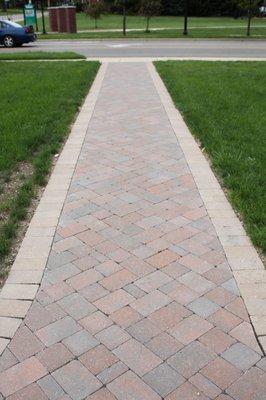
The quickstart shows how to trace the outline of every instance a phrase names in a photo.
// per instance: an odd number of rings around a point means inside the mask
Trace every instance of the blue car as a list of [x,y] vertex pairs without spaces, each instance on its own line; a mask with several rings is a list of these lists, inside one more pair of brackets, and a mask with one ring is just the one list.
[[25,43],[33,42],[37,40],[37,37],[32,26],[27,26],[23,27],[17,23],[7,20],[0,20],[0,44],[2,44],[6,47],[9,48],[17,46],[21,46]]

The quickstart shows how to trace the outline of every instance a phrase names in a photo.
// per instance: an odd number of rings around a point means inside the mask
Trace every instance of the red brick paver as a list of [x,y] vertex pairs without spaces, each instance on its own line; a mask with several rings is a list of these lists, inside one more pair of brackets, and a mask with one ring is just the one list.
[[243,302],[236,287],[233,276],[184,156],[144,63],[115,63],[109,64],[62,212],[40,289],[23,323],[0,358],[0,397],[12,400],[68,400],[114,400],[266,400],[266,362],[257,343]]

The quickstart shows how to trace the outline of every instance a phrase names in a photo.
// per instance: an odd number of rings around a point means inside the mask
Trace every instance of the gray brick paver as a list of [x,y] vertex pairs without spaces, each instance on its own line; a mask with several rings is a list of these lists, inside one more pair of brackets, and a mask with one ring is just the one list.
[[[239,337],[249,322],[245,308],[220,243],[163,106],[144,63],[113,63],[108,66],[59,222],[40,290],[25,320],[26,327],[11,342],[0,358],[0,389],[5,395],[38,392],[40,387],[48,398],[78,399],[105,397],[121,399],[148,400],[164,398],[168,400],[194,398],[204,399],[216,398],[222,390],[238,400],[246,400],[238,382],[243,373],[248,374],[247,393],[262,393],[266,379],[265,357],[263,358],[250,328],[243,338]],[[30,337],[34,337],[34,348],[29,349]],[[28,365],[39,370],[25,371]]]

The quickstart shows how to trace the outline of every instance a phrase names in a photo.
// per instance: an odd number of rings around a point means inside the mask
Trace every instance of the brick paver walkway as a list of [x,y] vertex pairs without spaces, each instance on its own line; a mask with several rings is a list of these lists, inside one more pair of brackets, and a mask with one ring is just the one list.
[[47,400],[90,400],[155,400],[163,398],[169,400],[266,400],[266,362],[256,341],[248,316],[222,249],[193,180],[188,166],[170,125],[168,118],[144,63],[114,64],[109,65],[62,214],[40,290],[24,322],[0,358],[0,391],[6,399]]

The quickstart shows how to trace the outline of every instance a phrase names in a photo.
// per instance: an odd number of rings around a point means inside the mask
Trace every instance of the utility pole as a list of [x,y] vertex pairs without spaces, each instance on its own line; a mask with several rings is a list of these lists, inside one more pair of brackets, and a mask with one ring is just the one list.
[[189,0],[184,0],[184,26],[183,35],[187,35],[188,33],[188,14]]

